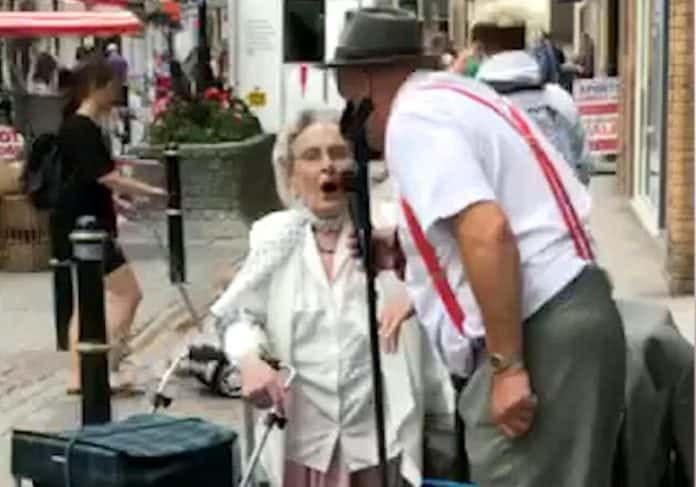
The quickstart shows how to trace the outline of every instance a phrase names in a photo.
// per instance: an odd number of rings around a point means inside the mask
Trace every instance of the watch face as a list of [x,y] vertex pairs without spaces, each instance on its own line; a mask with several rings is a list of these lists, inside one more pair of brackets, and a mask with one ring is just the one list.
[[501,367],[502,363],[502,357],[496,354],[492,354],[491,356],[490,354],[490,362],[491,366],[495,369]]

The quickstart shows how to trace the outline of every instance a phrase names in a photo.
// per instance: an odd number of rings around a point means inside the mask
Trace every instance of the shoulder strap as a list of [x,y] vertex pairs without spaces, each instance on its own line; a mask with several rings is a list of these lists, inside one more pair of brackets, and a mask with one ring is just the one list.
[[[566,225],[570,231],[578,256],[587,261],[594,261],[595,257],[588,237],[566,190],[549,156],[519,109],[512,104],[504,102],[501,106],[463,87],[448,83],[427,84],[419,89],[434,90],[442,89],[456,92],[493,110],[507,121],[528,143],[549,185]],[[420,225],[411,206],[406,200],[402,199],[401,204],[409,230],[429,274],[434,286],[454,325],[460,333],[465,335],[465,314],[440,265],[435,250]],[[507,114],[503,107],[507,108]]]
[[401,204],[409,230],[416,246],[424,262],[429,275],[442,302],[453,324],[462,335],[465,335],[465,313],[458,301],[454,292],[448,282],[446,274],[441,267],[434,249],[428,240],[419,223],[412,208],[406,200],[402,199]]

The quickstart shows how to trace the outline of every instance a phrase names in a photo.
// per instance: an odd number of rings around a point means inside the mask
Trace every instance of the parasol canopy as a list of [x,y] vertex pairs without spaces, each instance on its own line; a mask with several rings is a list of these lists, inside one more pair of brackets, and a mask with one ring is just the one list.
[[87,35],[100,36],[131,34],[138,33],[143,27],[142,23],[134,13],[124,10],[116,11],[94,11],[70,12],[62,11],[0,12],[0,37],[27,37],[50,36],[82,36]]

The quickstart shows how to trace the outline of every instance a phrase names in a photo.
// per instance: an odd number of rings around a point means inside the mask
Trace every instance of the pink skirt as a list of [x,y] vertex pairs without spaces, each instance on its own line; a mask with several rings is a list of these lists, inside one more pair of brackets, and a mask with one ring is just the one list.
[[[288,460],[285,463],[283,487],[372,487],[380,485],[379,467],[375,466],[358,471],[350,472],[343,461],[338,448],[337,448],[328,471],[324,473]],[[405,487],[409,485],[400,475],[400,459],[396,458],[388,463],[389,487]]]

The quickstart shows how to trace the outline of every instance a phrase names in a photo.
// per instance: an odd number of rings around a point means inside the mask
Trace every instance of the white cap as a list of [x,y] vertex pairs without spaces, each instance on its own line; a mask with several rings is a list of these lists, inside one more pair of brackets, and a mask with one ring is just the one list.
[[482,23],[495,25],[501,28],[523,26],[534,29],[540,26],[540,22],[544,17],[544,12],[532,2],[519,2],[519,0],[498,0],[500,1],[486,3],[476,9],[473,21],[473,25]]
[[116,43],[111,43],[107,46],[106,51],[109,52],[118,51],[118,47]]

